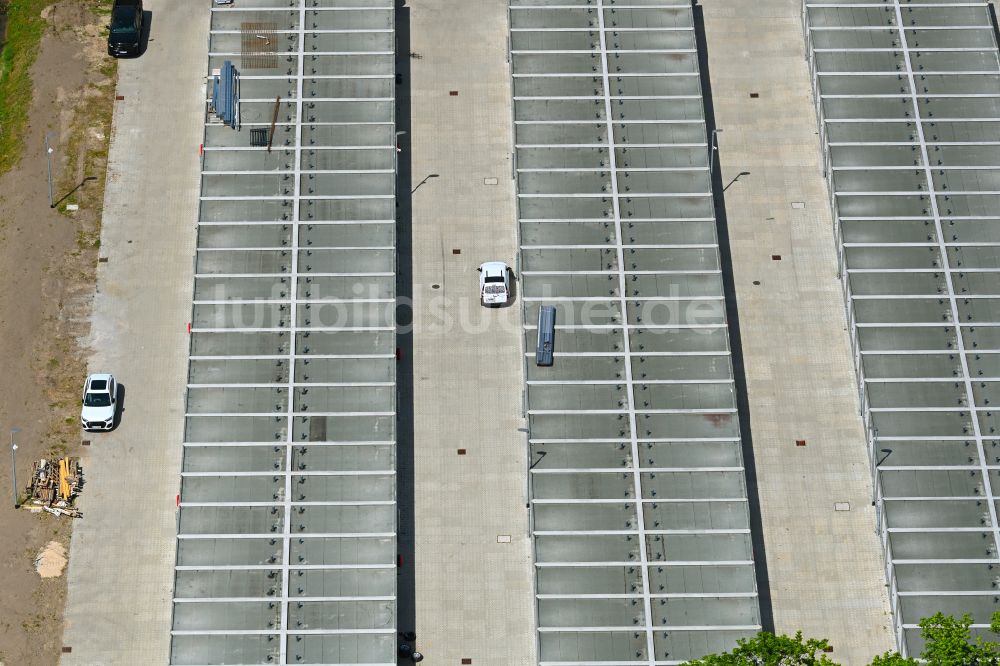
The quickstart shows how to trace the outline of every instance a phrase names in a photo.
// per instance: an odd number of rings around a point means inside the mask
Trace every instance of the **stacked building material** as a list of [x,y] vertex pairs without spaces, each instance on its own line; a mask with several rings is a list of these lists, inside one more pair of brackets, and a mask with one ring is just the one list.
[[26,488],[27,504],[38,506],[57,515],[68,515],[79,518],[79,512],[73,508],[73,504],[83,485],[82,469],[76,457],[65,457],[57,460],[42,459],[32,464],[32,470]]

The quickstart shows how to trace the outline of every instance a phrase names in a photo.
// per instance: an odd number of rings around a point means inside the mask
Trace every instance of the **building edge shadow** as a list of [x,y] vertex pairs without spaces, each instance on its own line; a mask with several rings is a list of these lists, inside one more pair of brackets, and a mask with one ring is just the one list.
[[[396,344],[396,432],[397,572],[396,624],[398,645],[406,644],[413,648],[415,642],[405,634],[416,632],[415,579],[414,447],[413,352],[412,310],[408,303],[412,303],[412,167],[410,154],[411,106],[410,9],[403,0],[395,0],[395,96],[396,187],[395,206],[396,234]],[[397,648],[397,663],[413,663],[409,658],[402,659]]]
[[[729,236],[720,155],[716,154],[710,176],[711,180],[730,345],[744,468],[746,483],[753,556],[762,631],[774,633],[774,624],[759,494],[751,427],[746,376]],[[692,0],[696,43],[705,115],[706,131],[710,152],[712,148],[711,138],[716,128],[703,8],[696,0]]]

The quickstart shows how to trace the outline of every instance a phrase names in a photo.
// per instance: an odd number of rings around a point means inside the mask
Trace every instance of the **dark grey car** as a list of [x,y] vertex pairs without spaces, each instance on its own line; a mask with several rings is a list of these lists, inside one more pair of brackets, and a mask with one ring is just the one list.
[[143,26],[143,11],[142,0],[115,0],[111,14],[111,22],[109,27],[108,46],[108,54],[117,57],[140,54],[141,41]]

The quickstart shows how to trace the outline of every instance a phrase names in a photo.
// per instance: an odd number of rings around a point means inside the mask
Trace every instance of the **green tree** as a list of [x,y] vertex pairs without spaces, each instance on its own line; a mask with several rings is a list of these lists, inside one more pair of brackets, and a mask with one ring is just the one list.
[[[874,658],[869,666],[918,666],[922,663],[932,666],[1000,666],[1000,642],[979,636],[973,638],[970,628],[974,620],[969,613],[957,618],[939,612],[920,621],[919,626],[925,643],[920,660],[903,657],[897,652],[887,652]],[[689,662],[684,666],[838,666],[822,653],[831,647],[826,639],[804,639],[800,630],[792,637],[761,632],[751,639],[738,639],[736,648],[724,654],[711,655]],[[1000,637],[1000,611],[993,615],[989,632]]]
[[[920,657],[930,666],[995,666],[1000,664],[1000,643],[977,636],[973,641],[970,629],[973,619],[968,613],[958,618],[940,613],[923,619],[919,624],[925,645]],[[871,666],[915,666],[920,663],[915,659],[901,657],[898,653],[888,652],[872,660]],[[1000,634],[1000,612],[993,615],[990,630],[992,634]]]
[[[982,664],[1000,664],[1000,643],[978,636],[973,641],[969,627],[973,621],[971,614],[965,614],[959,619],[939,612],[933,616],[923,619],[919,624],[925,644],[921,657],[931,666],[950,666]],[[995,613],[992,618],[990,630],[994,635],[1000,633],[1000,613]]]
[[777,636],[767,632],[760,632],[754,638],[738,640],[736,649],[724,654],[707,656],[695,661],[688,662],[687,666],[838,666],[821,652],[830,647],[827,639],[810,639],[804,640],[801,631],[790,637],[785,635]]
[[919,662],[915,659],[903,657],[897,652],[888,652],[875,657],[869,666],[918,666]]

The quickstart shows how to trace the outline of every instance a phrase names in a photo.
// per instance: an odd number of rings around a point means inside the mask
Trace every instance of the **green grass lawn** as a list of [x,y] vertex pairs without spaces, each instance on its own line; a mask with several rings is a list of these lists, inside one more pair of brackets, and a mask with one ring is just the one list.
[[39,14],[52,0],[9,0],[7,7],[6,39],[0,59],[0,174],[8,171],[17,163],[23,147],[24,131],[32,99],[32,84],[30,76],[30,69],[36,57],[45,22]]

